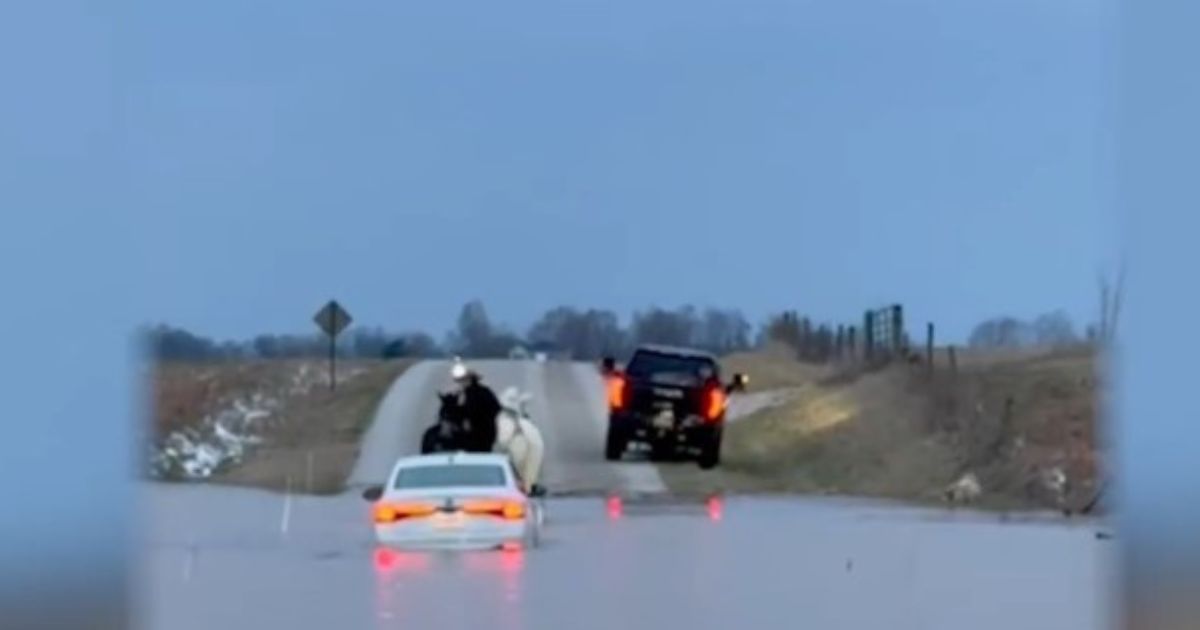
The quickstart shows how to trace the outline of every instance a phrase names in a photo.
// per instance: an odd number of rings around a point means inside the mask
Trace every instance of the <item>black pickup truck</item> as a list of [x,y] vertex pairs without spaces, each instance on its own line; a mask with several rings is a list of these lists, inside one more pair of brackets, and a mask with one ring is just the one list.
[[729,394],[744,388],[745,376],[737,374],[728,385],[721,381],[720,366],[715,356],[698,350],[661,346],[645,345],[637,348],[624,370],[617,370],[610,358],[605,360],[605,369],[610,413],[605,452],[607,460],[619,460],[632,442],[646,443],[650,448],[652,457],[663,458],[684,451],[695,457],[702,468],[709,469],[719,464],[726,405]]

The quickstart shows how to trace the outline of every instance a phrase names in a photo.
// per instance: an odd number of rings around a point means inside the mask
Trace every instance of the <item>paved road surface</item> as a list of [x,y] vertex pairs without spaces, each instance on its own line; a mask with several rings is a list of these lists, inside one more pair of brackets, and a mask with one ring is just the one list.
[[[1094,539],[1095,524],[1050,522],[1000,523],[995,518],[820,499],[728,499],[722,504],[684,504],[652,499],[625,504],[618,515],[602,496],[550,499],[545,546],[519,554],[377,554],[370,536],[368,506],[353,492],[334,498],[291,496],[245,489],[146,484],[145,628],[190,630],[286,628],[292,630],[415,628],[751,628],[1090,629],[1104,626],[1113,543]],[[663,489],[654,467],[641,463],[608,464],[602,461],[603,389],[590,365],[481,363],[486,379],[498,389],[513,383],[535,393],[534,410],[548,442],[547,483],[554,491],[657,491]],[[419,432],[430,422],[449,366],[435,363],[415,367],[391,390],[366,441],[353,482],[364,485],[382,481],[396,456],[415,451]]]
[[[618,490],[627,493],[657,493],[665,489],[654,466],[644,462],[609,463],[603,459],[603,441],[606,424],[605,395],[602,381],[596,367],[587,363],[480,361],[471,364],[483,375],[484,381],[499,395],[507,386],[516,386],[534,395],[530,411],[543,434],[547,447],[543,483],[553,493],[600,493]],[[435,420],[438,408],[437,391],[450,389],[449,363],[440,361],[418,364],[401,376],[382,402],[379,412],[365,439],[359,462],[351,478],[351,486],[358,487],[383,482],[398,456],[418,453],[421,432]]]

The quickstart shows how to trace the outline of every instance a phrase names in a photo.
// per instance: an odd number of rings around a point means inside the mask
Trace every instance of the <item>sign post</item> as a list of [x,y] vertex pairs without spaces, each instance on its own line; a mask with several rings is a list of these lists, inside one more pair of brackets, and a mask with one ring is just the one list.
[[336,389],[336,338],[352,321],[350,314],[335,300],[330,300],[314,315],[314,321],[328,338],[329,345],[330,390]]

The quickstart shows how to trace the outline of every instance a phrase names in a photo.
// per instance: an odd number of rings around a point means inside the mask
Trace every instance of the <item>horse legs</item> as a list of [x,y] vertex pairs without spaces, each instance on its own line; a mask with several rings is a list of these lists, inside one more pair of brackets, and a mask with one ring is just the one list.
[[428,454],[436,452],[440,450],[440,428],[437,424],[426,430],[423,434],[421,442],[421,454]]

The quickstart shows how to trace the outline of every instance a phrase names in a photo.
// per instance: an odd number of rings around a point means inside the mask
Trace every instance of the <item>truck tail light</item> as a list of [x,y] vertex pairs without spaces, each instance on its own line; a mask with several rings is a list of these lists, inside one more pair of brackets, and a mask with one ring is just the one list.
[[711,422],[715,421],[721,418],[725,410],[726,404],[726,396],[720,385],[708,387],[705,392],[703,406],[704,418]]
[[628,400],[628,383],[624,376],[620,375],[613,375],[608,377],[607,384],[609,405],[611,410],[618,411],[622,410],[626,407]]

